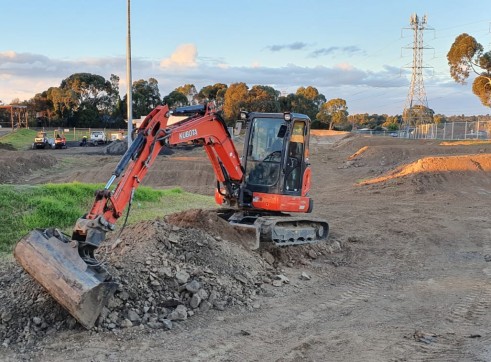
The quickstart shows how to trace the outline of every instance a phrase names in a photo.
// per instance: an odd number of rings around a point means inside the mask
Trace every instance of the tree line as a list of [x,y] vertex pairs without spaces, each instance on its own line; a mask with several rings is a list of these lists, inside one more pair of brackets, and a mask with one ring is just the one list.
[[[133,111],[132,118],[137,119],[146,115],[158,105],[165,104],[172,108],[210,101],[214,101],[221,105],[225,121],[235,121],[241,109],[259,112],[294,112],[306,114],[313,120],[314,128],[347,129],[352,126],[348,121],[348,108],[345,100],[338,98],[329,100],[313,86],[299,87],[295,93],[284,94],[270,86],[256,85],[250,87],[242,82],[234,83],[229,85],[221,83],[205,86],[198,90],[194,84],[184,84],[162,97],[159,90],[158,82],[154,77],[147,80],[141,79],[133,82],[132,89]],[[62,80],[59,87],[51,87],[26,101],[13,100],[11,104],[27,106],[30,115],[36,115],[34,122],[36,126],[65,127],[126,127],[127,96],[121,97],[119,93],[119,76],[112,74],[108,80],[99,75],[88,73],[75,73]],[[4,113],[0,118],[8,119],[8,115]]]

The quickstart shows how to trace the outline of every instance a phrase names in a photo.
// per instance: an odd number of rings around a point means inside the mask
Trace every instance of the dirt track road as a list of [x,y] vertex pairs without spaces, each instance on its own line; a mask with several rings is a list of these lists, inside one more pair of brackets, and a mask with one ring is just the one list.
[[[279,288],[267,285],[268,292],[258,297],[256,310],[248,311],[236,307],[195,316],[168,331],[159,330],[149,333],[137,327],[110,333],[96,333],[78,330],[60,332],[45,336],[33,350],[0,349],[0,360],[30,359],[57,361],[312,361],[491,361],[491,174],[484,170],[447,173],[443,170],[419,173],[367,186],[356,186],[356,182],[382,175],[398,166],[413,162],[424,156],[478,154],[491,156],[491,144],[471,146],[443,147],[434,142],[365,138],[326,139],[312,143],[313,187],[312,194],[315,200],[316,215],[328,219],[331,227],[331,241],[341,243],[343,250],[328,257],[311,258],[306,265],[284,265],[282,271],[291,282]],[[364,146],[368,149],[352,160],[348,158]],[[199,166],[207,182],[213,184],[203,167]],[[300,279],[302,271],[311,276],[311,280]]]

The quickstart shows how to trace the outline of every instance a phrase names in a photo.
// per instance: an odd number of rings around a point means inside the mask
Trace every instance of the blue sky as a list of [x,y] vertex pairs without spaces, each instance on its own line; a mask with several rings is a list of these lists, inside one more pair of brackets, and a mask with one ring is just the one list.
[[[196,0],[131,0],[133,80],[153,78],[158,80],[162,97],[178,86],[189,83],[195,84],[198,90],[208,84],[244,82],[251,86],[256,84],[269,85],[283,92],[295,92],[299,86],[315,86],[327,99],[342,98],[346,100],[350,114],[362,113],[401,114],[409,91],[412,56],[412,31],[408,29],[410,14],[427,15],[429,31],[425,31],[425,46],[433,48],[424,52],[424,64],[430,67],[424,81],[429,106],[437,113],[449,115],[491,114],[472,93],[470,83],[464,86],[454,83],[449,74],[446,55],[457,35],[466,32],[475,37],[487,50],[491,50],[491,6],[488,0],[447,1],[441,0],[347,0],[343,2],[327,0],[212,0],[208,1]],[[52,86],[59,86],[61,80],[76,72],[90,72],[109,78],[110,74],[120,75],[121,94],[126,93],[126,0],[0,0],[0,100],[8,104],[13,98],[28,99]]]

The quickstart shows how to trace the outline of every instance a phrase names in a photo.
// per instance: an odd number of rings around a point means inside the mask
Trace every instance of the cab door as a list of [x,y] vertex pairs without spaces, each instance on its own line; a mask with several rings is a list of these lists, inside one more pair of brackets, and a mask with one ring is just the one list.
[[304,174],[307,168],[306,161],[308,157],[308,136],[309,132],[308,125],[304,120],[294,120],[292,127],[291,134],[286,151],[284,173],[284,194],[289,195],[303,195],[302,190],[304,182]]

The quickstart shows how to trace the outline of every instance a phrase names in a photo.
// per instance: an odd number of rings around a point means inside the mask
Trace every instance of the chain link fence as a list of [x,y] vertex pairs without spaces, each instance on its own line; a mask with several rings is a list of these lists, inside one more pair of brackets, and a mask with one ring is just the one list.
[[[466,122],[452,122],[437,124],[424,124],[416,126],[415,128],[409,131],[409,138],[424,139],[460,140],[474,139],[487,140],[491,139],[491,121],[470,121]],[[408,136],[405,133],[404,136]]]

